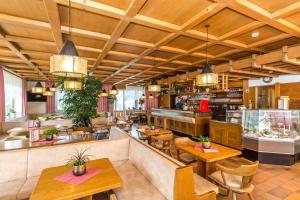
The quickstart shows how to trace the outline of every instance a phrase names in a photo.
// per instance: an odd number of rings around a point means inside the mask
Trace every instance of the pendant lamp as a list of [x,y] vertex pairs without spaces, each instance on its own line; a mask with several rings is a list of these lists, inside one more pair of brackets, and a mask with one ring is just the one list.
[[156,79],[152,79],[151,83],[148,87],[148,90],[151,92],[160,92],[161,89],[160,84],[159,86]]
[[144,99],[146,98],[145,94],[142,94],[141,98]]
[[198,74],[196,77],[196,85],[199,86],[213,86],[218,84],[218,74],[213,72],[212,68],[211,67],[208,62],[207,50],[208,38],[208,31],[209,25],[204,26],[206,27],[207,36],[206,41],[206,62],[204,66],[203,67],[201,74]]
[[50,88],[51,93],[52,92],[56,92],[56,88],[54,83]]
[[[58,76],[69,77],[79,78],[83,77],[87,75],[87,60],[79,57],[79,55],[73,42],[69,39],[67,39],[59,54],[57,55],[52,55],[50,58],[50,73]],[[71,8],[71,1],[69,0],[69,33],[71,39]]]
[[108,94],[105,89],[103,89],[100,95],[100,97],[107,97],[108,95]]
[[32,89],[32,93],[38,94],[42,94],[44,92],[44,88],[39,80],[35,85],[36,86],[32,87],[31,91]]
[[151,93],[149,96],[149,99],[153,99],[153,95]]
[[112,88],[109,93],[111,94],[109,95],[117,95],[118,92],[115,85],[113,85]]
[[82,82],[75,80],[66,80],[68,81],[64,81],[64,88],[67,90],[81,90],[82,88]]
[[47,87],[43,93],[44,96],[53,96],[53,92],[51,92],[49,87]]

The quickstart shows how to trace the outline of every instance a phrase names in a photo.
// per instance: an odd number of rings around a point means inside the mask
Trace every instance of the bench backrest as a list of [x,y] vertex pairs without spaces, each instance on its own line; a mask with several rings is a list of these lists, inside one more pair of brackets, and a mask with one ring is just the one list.
[[167,199],[174,200],[174,186],[176,171],[177,168],[185,166],[183,164],[177,161],[146,144],[131,137],[129,151],[129,159],[135,166]]

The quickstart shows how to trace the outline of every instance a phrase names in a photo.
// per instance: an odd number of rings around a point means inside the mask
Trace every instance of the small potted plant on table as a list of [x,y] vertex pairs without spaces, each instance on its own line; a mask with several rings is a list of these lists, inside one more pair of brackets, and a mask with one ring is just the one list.
[[201,136],[197,136],[192,138],[202,143],[202,147],[205,149],[210,149],[211,147],[210,138],[209,137]]
[[79,151],[77,149],[76,152],[73,154],[72,154],[70,159],[68,160],[67,165],[72,165],[73,167],[72,171],[74,176],[80,176],[86,173],[86,164],[90,159],[89,160],[90,155],[86,154],[87,149]]
[[54,139],[54,135],[57,133],[57,129],[56,128],[52,128],[52,129],[47,130],[43,132],[44,137],[45,135],[45,140],[48,141],[52,141]]
[[149,123],[149,127],[151,130],[155,130],[155,127],[153,123],[151,122]]

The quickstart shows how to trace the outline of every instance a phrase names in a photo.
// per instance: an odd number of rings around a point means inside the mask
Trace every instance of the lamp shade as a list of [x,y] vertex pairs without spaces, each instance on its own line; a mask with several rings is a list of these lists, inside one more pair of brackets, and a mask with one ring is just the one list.
[[100,97],[107,97],[108,95],[108,94],[105,89],[103,89],[100,95]]
[[218,74],[213,72],[209,64],[205,64],[201,73],[196,76],[196,85],[199,86],[213,86],[218,84]]
[[160,84],[159,86],[156,79],[154,79],[150,82],[152,83],[148,86],[148,90],[151,92],[160,92],[161,89]]
[[32,87],[31,91],[32,89],[32,93],[41,94],[44,92],[44,88],[41,83],[41,82],[38,81],[34,87]]
[[54,83],[50,88],[51,93],[52,92],[56,92],[56,88]]
[[115,85],[113,85],[112,88],[109,93],[112,95],[117,95],[118,92]]
[[49,87],[47,87],[43,93],[44,96],[53,96],[53,92],[51,92]]
[[76,77],[74,78],[82,77],[87,75],[87,60],[80,58],[73,42],[69,40],[67,40],[64,45],[59,55],[52,55],[50,58],[50,73],[51,73],[58,76],[69,77]]
[[141,98],[144,99],[146,98],[145,94],[142,94]]
[[151,93],[149,96],[149,99],[153,99],[153,95]]
[[81,90],[82,86],[82,83],[80,81],[72,80],[67,80],[69,81],[64,81],[64,88],[68,90]]

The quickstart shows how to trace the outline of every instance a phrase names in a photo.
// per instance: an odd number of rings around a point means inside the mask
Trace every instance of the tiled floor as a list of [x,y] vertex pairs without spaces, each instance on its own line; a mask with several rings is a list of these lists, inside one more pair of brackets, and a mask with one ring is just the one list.
[[[292,166],[283,166],[264,164],[260,164],[257,173],[254,178],[253,183],[255,188],[252,194],[255,200],[300,200],[300,162]],[[249,199],[247,195],[237,195],[237,200],[247,200]],[[216,198],[219,200],[232,199],[227,197],[220,195]],[[172,153],[172,157],[176,158],[176,152],[173,146],[171,153]],[[134,136],[138,136],[134,129],[131,134]],[[196,164],[192,164],[195,165],[196,169]]]

